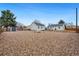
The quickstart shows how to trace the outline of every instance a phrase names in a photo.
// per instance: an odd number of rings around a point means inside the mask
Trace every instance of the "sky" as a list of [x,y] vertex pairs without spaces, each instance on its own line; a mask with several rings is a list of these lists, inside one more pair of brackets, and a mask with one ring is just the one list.
[[[57,24],[59,21],[60,20],[62,19],[63,20],[67,23],[71,23],[71,21],[74,25],[75,23],[75,18],[76,20],[75,12],[76,12],[75,8],[79,8],[79,4],[77,3],[73,4],[75,3],[0,3],[0,17],[1,15],[1,11],[4,10],[11,10],[12,14],[13,12],[17,18],[16,17],[16,21],[21,23],[27,26],[28,25],[29,25],[35,20],[39,20],[39,21],[47,26],[49,24]],[[79,22],[78,20],[78,24],[79,26]],[[79,15],[79,12],[78,13]]]

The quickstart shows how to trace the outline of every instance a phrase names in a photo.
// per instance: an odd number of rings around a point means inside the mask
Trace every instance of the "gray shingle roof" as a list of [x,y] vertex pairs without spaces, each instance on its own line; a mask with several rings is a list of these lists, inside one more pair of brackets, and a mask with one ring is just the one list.
[[38,22],[32,22],[39,26],[45,26],[45,25]]
[[52,27],[63,26],[63,24],[52,24],[48,25],[48,27]]
[[36,25],[45,26],[44,24],[39,23],[35,23]]

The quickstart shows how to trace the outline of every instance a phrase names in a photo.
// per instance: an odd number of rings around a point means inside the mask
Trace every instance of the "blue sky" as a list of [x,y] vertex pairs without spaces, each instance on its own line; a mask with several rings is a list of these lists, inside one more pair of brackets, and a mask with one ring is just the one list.
[[16,21],[17,21],[24,24],[25,25],[27,25],[32,24],[30,23],[36,19],[45,24],[46,25],[48,25],[50,23],[54,24],[59,23],[57,22],[61,19],[65,21],[67,23],[73,22],[75,25],[75,9],[76,7],[79,8],[79,4],[77,4],[71,3],[73,4],[67,3],[62,3],[64,4],[60,3],[62,4],[56,3],[3,3],[1,4],[0,2],[0,11],[8,9],[12,11],[10,12],[13,12],[17,18],[16,17]]

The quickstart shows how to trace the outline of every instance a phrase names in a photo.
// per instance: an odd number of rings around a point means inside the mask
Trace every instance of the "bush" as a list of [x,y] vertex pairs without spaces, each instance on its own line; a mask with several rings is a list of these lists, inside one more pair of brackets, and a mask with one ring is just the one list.
[[4,29],[0,28],[0,34],[4,31],[2,30]]

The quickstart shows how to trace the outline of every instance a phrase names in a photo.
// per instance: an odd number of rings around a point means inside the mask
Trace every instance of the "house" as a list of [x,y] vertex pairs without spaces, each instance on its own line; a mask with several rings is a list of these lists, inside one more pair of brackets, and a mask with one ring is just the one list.
[[59,31],[64,31],[65,29],[65,25],[63,24],[49,24],[47,27],[48,30]]
[[65,25],[67,30],[68,29],[75,29],[77,27],[71,23],[67,23]]
[[45,25],[37,21],[33,21],[35,22],[32,22],[32,24],[26,27],[28,28],[28,29],[36,31],[41,31],[45,30]]
[[2,26],[0,27],[5,31],[10,31],[8,32],[15,31],[23,30],[24,26],[22,23],[17,22],[16,26],[10,26],[6,27]]
[[7,31],[11,32],[12,31],[16,31],[16,26],[10,26],[6,27],[2,26],[1,29],[2,27],[3,31]]
[[18,31],[22,31],[23,30],[25,25],[19,22],[17,22],[16,27],[17,32]]

